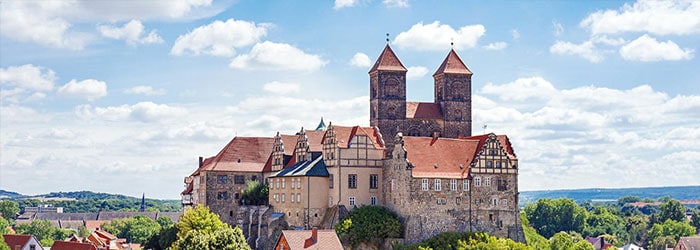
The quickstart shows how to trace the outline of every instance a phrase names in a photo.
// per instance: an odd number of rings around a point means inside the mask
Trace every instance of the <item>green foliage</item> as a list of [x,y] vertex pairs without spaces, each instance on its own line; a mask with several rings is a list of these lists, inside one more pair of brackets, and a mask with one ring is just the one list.
[[247,205],[263,205],[267,204],[268,200],[269,192],[267,185],[265,185],[256,180],[250,180],[246,182],[246,187],[241,193],[242,201]]
[[675,200],[669,200],[664,202],[661,206],[661,210],[659,216],[659,221],[665,221],[669,219],[677,221],[686,221],[685,212],[685,207],[679,201]]
[[574,242],[571,236],[565,232],[560,232],[555,234],[551,237],[549,242],[551,250],[567,250],[572,248],[574,244]]
[[668,248],[666,247],[672,247],[677,243],[677,239],[676,241],[673,236],[662,236],[653,241],[655,242],[649,244],[648,249],[651,250],[664,250]]
[[649,245],[659,246],[659,241],[666,241],[665,236],[671,236],[675,243],[681,236],[690,236],[697,232],[695,228],[686,222],[674,221],[676,220],[668,219],[662,224],[654,224],[649,232]]
[[87,237],[90,233],[84,225],[80,225],[77,230],[77,235],[80,237]]
[[186,210],[175,227],[178,231],[175,233],[177,240],[172,243],[171,249],[176,250],[180,249],[185,250],[189,250],[250,249],[250,247],[246,242],[241,229],[237,227],[232,228],[220,220],[217,214],[210,212],[208,208],[198,205],[197,207]]
[[[50,193],[45,197],[54,198],[73,198],[78,200],[63,200],[59,201],[53,200],[49,200],[42,202],[36,199],[24,199],[13,201],[18,203],[20,208],[29,207],[33,207],[41,205],[49,205],[57,207],[63,207],[65,213],[94,213],[100,211],[139,211],[141,203],[141,198],[131,197],[126,196],[101,193],[96,193],[85,191],[79,192],[68,192]],[[172,212],[181,210],[181,204],[179,200],[166,200],[146,199],[146,207],[148,211],[157,212]]]
[[696,208],[696,209],[692,211],[692,218],[690,224],[696,228],[697,233],[700,233],[700,208]]
[[0,235],[7,234],[11,233],[9,229],[8,230],[9,225],[9,221],[5,219],[2,217],[0,217]]
[[510,239],[499,238],[480,232],[445,232],[419,243],[403,246],[397,245],[393,249],[402,250],[444,249],[475,250],[506,250],[510,249],[521,250],[533,250],[535,249],[524,244],[515,242]]
[[43,246],[51,246],[54,240],[62,240],[68,237],[72,234],[72,231],[68,230],[61,229],[52,225],[48,220],[32,220],[30,223],[22,224],[16,226],[15,229],[18,234],[29,234],[33,235],[40,241]]
[[[169,249],[173,242],[177,241],[177,234],[178,230],[174,224],[167,225],[162,224],[161,221],[157,221],[162,226],[161,230],[158,234],[151,237],[148,242],[144,245],[144,249],[149,249],[158,250]],[[168,221],[172,222],[168,217]],[[159,217],[160,219],[165,217]]]
[[337,225],[335,229],[339,237],[345,242],[349,243],[354,247],[360,243],[372,243],[370,244],[380,243],[387,238],[396,238],[400,236],[403,229],[396,213],[383,206],[366,206],[362,206],[354,209],[344,218],[342,222]]
[[596,207],[593,212],[589,214],[586,220],[587,224],[583,232],[585,236],[597,237],[597,236],[605,234],[611,234],[618,235],[623,232],[624,223],[623,219],[618,216],[614,214],[608,209],[601,207]]
[[623,205],[628,203],[639,202],[642,200],[640,197],[636,196],[624,196],[618,199],[618,204],[622,206]]
[[625,224],[625,232],[622,238],[624,242],[630,243],[634,243],[637,245],[644,245],[647,241],[647,236],[649,221],[649,217],[642,215],[635,215],[624,218]]
[[524,233],[526,239],[527,245],[536,249],[549,249],[549,244],[548,240],[541,235],[537,233],[537,232],[534,228],[530,226],[526,216],[525,215],[524,211],[520,211],[520,216]]
[[20,210],[17,202],[12,201],[8,200],[4,200],[0,201],[0,216],[1,216],[9,221],[12,221]]
[[584,240],[572,244],[574,245],[571,248],[571,250],[595,250],[594,246],[589,242]]
[[11,248],[6,244],[4,240],[0,240],[0,250],[11,250]]
[[125,238],[129,242],[135,242],[143,245],[147,243],[152,237],[160,232],[161,228],[160,224],[148,217],[142,215],[138,215],[131,218],[116,219],[102,225],[103,229],[108,232],[111,233],[120,238]]
[[538,233],[545,237],[551,237],[556,233],[562,231],[571,231],[582,232],[585,226],[586,210],[580,207],[571,199],[539,199],[536,204],[528,204],[525,208],[527,218],[531,226],[536,229]]

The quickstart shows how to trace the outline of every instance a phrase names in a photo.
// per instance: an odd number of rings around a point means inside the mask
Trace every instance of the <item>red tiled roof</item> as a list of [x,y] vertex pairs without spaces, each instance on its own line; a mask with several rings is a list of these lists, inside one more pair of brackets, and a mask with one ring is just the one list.
[[186,189],[181,192],[182,195],[189,194],[193,191],[193,182],[191,182],[187,185]]
[[267,137],[234,137],[214,158],[210,163],[205,165],[200,171],[224,171],[247,172],[262,172],[264,165],[272,151],[274,139]]
[[54,243],[51,248],[53,250],[97,250],[97,249],[93,244],[87,243],[70,242],[66,241],[54,241]]
[[23,248],[30,240],[33,236],[31,235],[27,235],[9,234],[5,234],[7,235],[3,235],[4,240],[6,244],[11,248],[9,249],[16,249],[18,245],[20,247],[18,248]]
[[700,249],[700,236],[693,236],[691,237],[680,237],[678,244],[682,244],[684,247],[685,245],[685,249]]
[[[497,138],[499,142],[503,147],[509,157],[513,159],[517,159],[516,155],[513,149],[509,139],[506,135],[497,135]],[[474,140],[478,140],[479,144],[478,148],[481,148],[486,142],[490,134],[482,134],[484,135],[479,135],[468,137],[460,137],[460,139]]]
[[369,72],[380,70],[387,71],[401,71],[406,72],[407,70],[400,61],[388,44],[386,46],[376,61],[374,65]]
[[446,74],[444,73],[453,74],[466,74],[470,75],[473,74],[467,67],[452,48],[445,59],[437,70],[433,75]]
[[[375,148],[379,149],[384,148],[384,144],[383,139],[381,133],[378,128],[374,126],[370,127],[365,127],[355,126],[351,127],[331,125],[328,126],[333,128],[334,133],[335,131],[336,138],[338,141],[338,146],[344,148],[348,148],[348,143],[354,136],[358,134],[365,135],[371,140]],[[325,143],[322,140],[321,144]]]
[[469,167],[478,148],[479,142],[475,140],[471,140],[448,138],[417,137],[403,136],[404,146],[407,152],[407,159],[413,165],[412,176],[415,178],[467,178],[469,173]]
[[91,230],[93,230],[100,229],[102,224],[107,223],[105,222],[110,222],[110,220],[85,220],[85,225],[86,229]]
[[[322,152],[323,148],[322,142],[325,131],[310,130],[306,130],[306,135],[308,139],[309,147],[309,151],[312,152]],[[296,141],[293,142],[296,143]]]
[[406,102],[406,117],[410,119],[443,119],[442,111],[438,103],[433,103],[410,102]]
[[314,249],[333,250],[337,249],[339,250],[343,249],[342,245],[334,230],[317,230],[317,236],[318,238],[316,243],[307,247],[307,248],[304,247],[306,240],[310,238],[313,230],[283,230],[281,237],[285,238],[291,250],[307,250]]
[[282,134],[280,136],[282,140],[284,148],[284,154],[287,155],[293,155],[297,140],[298,136],[296,135],[286,135]]
[[215,158],[215,156],[213,156],[208,158],[207,158],[203,160],[202,165],[197,168],[190,176],[193,176],[198,175],[201,170],[206,166],[212,162]]

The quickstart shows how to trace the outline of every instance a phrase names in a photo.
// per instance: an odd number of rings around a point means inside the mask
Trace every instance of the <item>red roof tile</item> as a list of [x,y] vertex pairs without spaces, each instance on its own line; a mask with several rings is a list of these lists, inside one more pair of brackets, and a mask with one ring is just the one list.
[[3,235],[4,240],[6,244],[11,248],[9,249],[16,249],[18,245],[20,247],[18,248],[23,248],[30,240],[33,236],[31,235],[5,234],[7,235]]
[[189,182],[186,188],[186,189],[181,192],[182,195],[189,194],[193,191],[193,182]]
[[97,250],[97,249],[93,244],[87,243],[70,242],[66,241],[54,241],[54,243],[51,248],[53,250]]
[[101,225],[107,222],[110,222],[110,220],[85,220],[85,225],[86,229],[90,230],[94,230],[101,229]]
[[412,176],[415,178],[467,178],[469,173],[469,167],[478,148],[479,142],[475,140],[471,140],[448,138],[414,137],[407,136],[403,136],[404,146],[407,152],[407,159],[413,165]]
[[442,111],[438,103],[433,103],[410,102],[406,102],[406,117],[410,119],[443,119]]
[[[322,142],[325,131],[310,130],[306,130],[306,135],[308,139],[309,147],[310,152],[322,152],[323,148]],[[296,143],[296,141],[293,142]]]
[[282,140],[284,148],[284,154],[287,155],[293,155],[297,140],[298,136],[296,135],[286,135],[282,134],[280,136]]
[[[338,146],[344,148],[348,148],[348,143],[354,136],[358,134],[365,135],[371,140],[375,148],[379,149],[384,147],[384,142],[381,133],[378,128],[374,126],[370,127],[364,127],[356,126],[350,127],[342,126],[338,126],[330,124],[328,128],[332,127],[338,141]],[[320,143],[323,144],[323,141]],[[325,131],[328,132],[328,130]]]
[[267,160],[272,151],[274,139],[266,137],[234,137],[214,158],[211,162],[203,167],[200,171],[224,171],[247,172],[262,172],[262,171]]
[[[504,149],[510,158],[514,159],[518,159],[513,149],[509,139],[506,135],[497,135],[497,138],[499,142],[504,148]],[[490,134],[486,134],[482,135],[478,135],[469,137],[460,137],[460,139],[474,140],[478,140],[479,142],[479,148],[483,147],[489,137]]]
[[317,230],[317,236],[318,238],[315,244],[313,244],[305,248],[304,246],[307,239],[311,238],[312,230],[283,230],[281,237],[285,238],[291,250],[302,250],[319,249],[328,250],[343,249],[342,245],[334,230]]
[[378,70],[387,71],[401,71],[406,72],[407,70],[400,61],[388,44],[386,46],[376,61],[374,65],[369,72],[378,71]]
[[470,75],[473,74],[467,67],[452,48],[445,59],[437,70],[433,75],[446,74],[444,73],[453,74],[466,74]]

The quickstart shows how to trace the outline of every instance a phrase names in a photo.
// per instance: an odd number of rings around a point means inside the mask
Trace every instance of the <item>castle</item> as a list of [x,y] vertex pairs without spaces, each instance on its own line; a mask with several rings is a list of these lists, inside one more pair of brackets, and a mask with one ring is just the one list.
[[[434,103],[406,102],[406,69],[388,44],[370,70],[370,127],[340,126],[330,123],[326,126],[323,120],[315,130],[302,129],[293,135],[277,134],[273,137],[235,137],[215,156],[200,160],[198,169],[185,179],[186,188],[182,193],[184,207],[199,204],[207,206],[224,221],[233,225],[252,224],[254,215],[241,215],[238,208],[242,203],[241,192],[248,180],[261,180],[269,186],[269,205],[261,210],[274,214],[265,218],[282,218],[289,226],[330,228],[336,223],[339,211],[363,205],[379,205],[388,207],[399,215],[405,228],[403,238],[408,242],[417,242],[446,231],[483,231],[493,235],[524,241],[518,210],[518,160],[507,136],[491,134],[471,136],[471,71],[452,49],[434,74],[435,98]],[[243,231],[250,234],[256,229],[249,225]]]

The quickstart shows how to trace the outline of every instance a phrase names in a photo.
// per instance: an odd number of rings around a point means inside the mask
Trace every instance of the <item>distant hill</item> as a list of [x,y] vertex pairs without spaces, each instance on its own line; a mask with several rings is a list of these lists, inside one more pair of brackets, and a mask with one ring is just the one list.
[[[141,201],[141,197],[133,197],[119,194],[97,193],[89,191],[59,192],[54,192],[46,194],[34,195],[23,195],[15,192],[11,192],[0,190],[0,199],[8,199],[17,201],[22,209],[27,206],[36,206],[41,204],[64,207],[64,212],[70,213],[85,212],[110,211],[137,211],[140,207]],[[164,200],[152,199],[146,198],[146,208],[163,212],[177,211],[181,210],[181,200]]]
[[10,198],[10,199],[19,197],[23,196],[22,194],[15,192],[3,190],[0,190],[0,199],[5,198]]
[[621,197],[626,196],[637,196],[641,198],[647,198],[656,199],[667,196],[677,200],[700,200],[700,186],[679,186],[677,187],[659,187],[637,188],[624,188],[602,189],[585,189],[563,190],[531,191],[524,191],[520,192],[520,205],[535,202],[539,199],[544,198],[570,198],[578,202],[582,201],[599,200],[616,200]]

